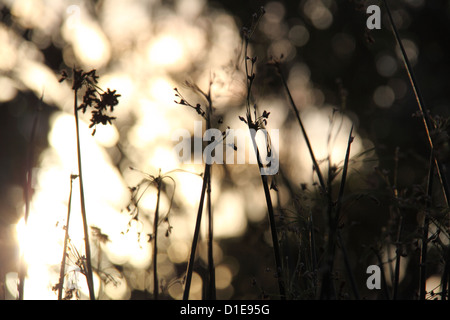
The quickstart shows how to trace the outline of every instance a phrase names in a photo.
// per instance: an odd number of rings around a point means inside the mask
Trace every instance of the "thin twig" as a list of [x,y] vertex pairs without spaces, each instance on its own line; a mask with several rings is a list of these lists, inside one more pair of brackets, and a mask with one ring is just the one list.
[[282,72],[280,64],[276,61],[274,64],[280,76],[281,80],[289,99],[289,101],[294,112],[297,120],[301,129],[303,136],[307,145],[308,150],[310,154],[311,159],[313,163],[314,170],[315,170],[318,177],[321,188],[323,189],[322,192],[327,192],[325,181],[322,174],[318,163],[305,128],[301,119],[300,114],[291,94],[290,90],[287,84],[285,77]]
[[192,276],[195,257],[196,250],[200,231],[201,221],[202,215],[207,184],[208,179],[210,172],[209,168],[210,164],[205,164],[205,168],[202,187],[196,222],[191,249],[189,261],[188,263],[186,276],[185,281],[185,286],[183,296],[183,300],[189,300],[189,295]]
[[77,150],[78,166],[78,170],[80,194],[80,199],[83,227],[85,247],[86,261],[86,275],[89,293],[90,300],[95,300],[94,286],[93,281],[93,273],[91,263],[91,253],[89,239],[89,233],[87,219],[85,203],[82,169],[81,156],[81,146],[79,130],[78,103],[77,105],[77,88],[74,91],[74,111],[76,127]]
[[337,201],[335,211],[335,221],[334,226],[337,232],[337,239],[339,243],[344,256],[344,260],[345,264],[350,280],[352,288],[354,294],[356,299],[359,300],[359,295],[355,280],[355,278],[351,269],[345,245],[341,236],[341,233],[338,225],[341,214],[341,210],[343,201],[344,191],[347,177],[348,167],[350,155],[350,147],[353,140],[352,134],[353,130],[353,125],[351,129],[349,135],[347,148],[342,174],[341,182]]
[[425,215],[423,225],[422,245],[421,249],[420,262],[420,276],[419,291],[420,289],[419,298],[421,300],[426,300],[426,272],[427,262],[428,240],[429,229],[430,217],[429,219],[430,212],[429,210],[431,206],[432,200],[432,189],[434,174],[434,163],[433,165],[434,157],[433,153],[430,157],[430,161],[428,177],[427,188],[427,197]]
[[[386,0],[383,0],[385,6],[388,13],[389,19],[393,32],[394,36],[399,47],[401,51],[404,64],[413,90],[415,95],[418,106],[420,112],[431,150],[434,150],[434,146],[430,131],[435,128],[431,120],[429,111],[426,107],[412,68],[410,63],[405,49],[399,35],[398,31],[396,27],[388,5]],[[434,154],[434,161],[436,168],[436,172],[439,178],[445,200],[448,206],[450,206],[450,192],[449,187],[445,173],[445,168],[439,160],[434,152],[431,153]]]
[[[328,179],[328,204],[330,231],[328,242],[329,258],[328,265],[325,270],[321,295],[322,298],[328,296],[334,299],[335,295],[334,288],[331,276],[333,272],[333,268],[335,256],[336,240],[340,241],[341,245],[346,257],[346,253],[338,228],[339,221],[347,175],[350,153],[350,148],[353,141],[352,132],[353,134],[353,126],[352,126],[349,134],[347,148],[343,167],[340,188],[336,204],[334,207],[330,194],[331,181],[329,176]],[[356,297],[359,297],[350,266],[346,259],[346,263],[347,270],[353,283],[352,287]],[[330,170],[329,175],[333,174]]]
[[[213,251],[213,215],[212,211],[211,190],[211,185],[212,167],[208,166],[209,173],[207,179],[207,188],[206,192],[207,202],[206,204],[208,217],[208,236],[207,245],[208,266],[209,284],[207,292],[207,300],[215,300],[216,298],[215,270]],[[208,93],[204,95],[208,103],[206,114],[206,130],[211,129],[211,117],[213,109],[211,97],[211,81],[210,83]]]
[[[249,35],[244,36],[244,59],[247,81],[247,110],[246,114],[247,120],[246,122],[249,130],[257,161],[265,196],[268,211],[269,223],[271,231],[272,240],[276,267],[276,275],[278,282],[280,297],[280,299],[285,300],[286,296],[285,287],[282,275],[282,265],[275,217],[267,176],[262,173],[263,165],[261,162],[260,153],[256,141],[256,129],[258,129],[256,115],[256,107],[255,110],[255,122],[252,118],[250,109],[251,91],[253,82],[255,78],[254,67],[257,58],[250,59],[247,54],[249,42]],[[247,60],[251,60],[252,66],[250,72],[248,71]]]
[[157,255],[158,251],[157,242],[158,231],[159,219],[160,194],[162,183],[162,179],[161,174],[155,179],[157,186],[157,199],[154,217],[153,234],[153,271],[154,293],[154,300],[158,300],[159,286],[158,276],[157,269]]
[[62,293],[64,284],[65,270],[66,261],[67,253],[67,245],[69,238],[69,227],[71,208],[72,194],[73,184],[73,180],[77,178],[77,175],[71,175],[70,180],[70,189],[68,203],[67,217],[66,219],[65,234],[63,248],[63,254],[60,269],[60,274],[58,288],[58,300],[62,300]]

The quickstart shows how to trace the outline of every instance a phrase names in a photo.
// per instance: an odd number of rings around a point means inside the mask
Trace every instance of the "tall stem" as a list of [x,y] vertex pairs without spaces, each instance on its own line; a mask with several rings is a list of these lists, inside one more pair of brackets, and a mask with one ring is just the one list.
[[419,298],[421,300],[426,300],[426,274],[428,245],[429,223],[430,223],[429,210],[432,201],[431,197],[432,193],[432,187],[434,175],[434,167],[433,160],[434,160],[433,149],[430,157],[429,172],[427,187],[427,198],[425,215],[423,225],[422,243],[420,259],[420,276],[419,291],[420,289]]
[[77,105],[77,91],[75,88],[74,93],[74,111],[76,127],[77,149],[78,164],[78,168],[80,195],[81,212],[82,216],[84,236],[85,245],[86,263],[86,275],[89,293],[90,300],[95,300],[94,288],[93,281],[93,275],[91,263],[91,256],[89,238],[89,233],[87,220],[86,213],[84,192],[83,183],[82,167],[81,158],[81,147],[79,129],[79,123]]
[[[207,199],[208,221],[208,262],[209,284],[209,288],[207,298],[211,300],[216,300],[215,272],[215,268],[213,254],[213,219],[211,203],[211,172],[209,172],[207,184]],[[211,171],[211,166],[208,166],[208,170]]]
[[267,180],[267,176],[261,175],[267,207],[268,207],[268,212],[273,246],[276,265],[277,270],[276,271],[276,275],[278,282],[280,297],[282,300],[286,300],[286,294],[282,274],[282,269],[281,256],[279,247],[278,234],[277,234],[275,218],[274,213],[270,192],[269,186]]
[[188,300],[189,298],[190,287],[191,283],[194,263],[196,250],[200,231],[201,221],[204,204],[205,195],[210,171],[209,168],[210,164],[205,164],[205,168],[201,193],[199,206],[198,209],[196,222],[191,249],[190,257],[189,259],[186,277],[185,282],[185,287],[183,295],[183,300]]
[[[271,231],[272,240],[276,267],[276,275],[278,282],[280,297],[282,300],[286,300],[286,295],[284,283],[282,275],[282,267],[277,230],[273,206],[270,193],[270,190],[267,177],[262,171],[263,167],[264,167],[261,161],[260,153],[256,141],[256,131],[258,128],[256,116],[256,108],[255,111],[255,117],[254,122],[251,115],[251,109],[250,105],[252,85],[255,77],[254,66],[256,59],[251,59],[247,56],[249,39],[245,37],[244,48],[244,62],[247,79],[247,104],[246,108],[247,124],[254,149],[257,161],[265,196],[268,211],[269,223]],[[250,72],[247,65],[247,60],[251,60],[252,66]]]
[[157,243],[159,216],[160,194],[162,179],[160,175],[157,179],[157,200],[154,219],[153,234],[153,270],[154,292],[154,299],[156,300],[158,299],[159,285],[158,277],[157,272]]
[[386,0],[383,0],[386,8],[394,36],[401,51],[404,64],[413,90],[422,119],[433,157],[433,161],[436,168],[436,173],[439,178],[443,193],[447,206],[450,206],[450,191],[447,179],[445,173],[445,168],[444,166],[433,151],[434,149],[433,141],[431,135],[430,130],[435,129],[431,121],[429,111],[426,107],[412,68],[395,24]]
[[71,208],[72,193],[73,185],[73,179],[77,176],[71,175],[70,180],[70,188],[68,204],[67,218],[66,219],[65,233],[63,249],[63,255],[60,268],[60,274],[58,292],[58,300],[62,300],[62,294],[64,283],[65,268],[67,252],[67,245],[69,238],[69,227]]
[[[207,181],[207,202],[208,224],[208,266],[209,282],[209,286],[207,292],[207,298],[211,300],[215,300],[216,296],[215,275],[215,268],[213,254],[213,219],[211,197],[211,183],[212,167],[209,165],[206,169],[209,171]],[[210,85],[208,94],[205,96],[208,102],[207,112],[206,117],[206,128],[207,130],[211,129],[211,116],[212,112],[211,89]]]

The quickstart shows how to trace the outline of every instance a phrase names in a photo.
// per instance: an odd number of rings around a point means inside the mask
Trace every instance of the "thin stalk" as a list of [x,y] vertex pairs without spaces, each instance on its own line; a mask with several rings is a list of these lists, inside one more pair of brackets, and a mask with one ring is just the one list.
[[352,134],[353,130],[353,125],[351,129],[349,135],[347,148],[342,174],[341,182],[337,201],[335,211],[335,218],[334,226],[337,231],[337,238],[344,256],[344,260],[345,264],[350,280],[352,288],[355,298],[359,300],[359,295],[356,284],[355,280],[349,261],[347,253],[338,225],[341,214],[341,210],[343,201],[344,192],[347,176],[348,168],[350,153],[350,147],[353,140]]
[[63,254],[60,269],[59,285],[58,290],[58,300],[62,300],[62,294],[64,283],[65,269],[67,253],[67,245],[69,238],[69,227],[71,208],[72,194],[73,184],[73,180],[78,176],[74,175],[71,175],[70,180],[70,189],[68,203],[68,208],[66,221],[65,232],[64,242],[63,249]]
[[396,258],[394,274],[393,291],[393,296],[392,294],[393,301],[397,299],[398,292],[399,278],[401,259],[401,239],[403,228],[404,223],[403,214],[401,213],[399,220],[399,224],[396,244],[397,242],[396,254]]
[[310,212],[309,231],[310,229],[310,243],[311,257],[313,269],[315,290],[317,286],[317,271],[318,273],[317,264],[317,254],[315,241],[314,228],[314,224],[313,219],[312,212]]
[[[215,272],[215,268],[213,256],[213,218],[211,204],[211,172],[210,171],[207,183],[207,202],[206,207],[207,205],[208,219],[208,266],[209,282],[209,286],[207,294],[207,298],[210,300],[216,300]],[[211,167],[208,169],[211,171]]]
[[275,260],[277,269],[276,274],[278,281],[280,296],[282,300],[286,299],[286,295],[285,291],[284,284],[282,277],[282,269],[281,256],[279,246],[277,231],[272,202],[270,194],[270,191],[266,175],[261,175],[267,207],[268,207],[269,219],[273,245]]
[[[412,68],[396,27],[386,0],[383,0],[385,6],[388,13],[389,19],[395,39],[401,51],[404,64],[415,96],[422,119],[429,143],[431,150],[434,150],[434,147],[430,132],[434,127],[430,118],[429,110],[426,107]],[[443,192],[443,195],[448,206],[450,206],[450,192],[448,183],[447,179],[445,175],[445,168],[439,160],[434,152],[432,152],[436,169],[436,174],[438,175]]]
[[[29,144],[28,150],[27,161],[27,170],[25,180],[24,194],[25,206],[24,224],[27,225],[30,210],[30,206],[32,190],[32,165],[34,154],[34,142],[37,129],[39,114],[43,98],[43,93],[38,106],[35,111]],[[24,297],[24,287],[26,271],[27,268],[24,259],[23,253],[20,258],[19,267],[19,281],[18,290],[19,294],[18,299],[23,301]]]
[[[333,282],[331,277],[333,272],[333,268],[335,256],[336,245],[336,240],[338,240],[342,243],[339,232],[338,227],[343,198],[347,175],[351,144],[353,140],[352,134],[353,132],[353,125],[349,134],[347,148],[343,167],[340,188],[335,208],[333,205],[330,193],[331,185],[331,171],[329,172],[328,183],[328,206],[330,226],[330,232],[328,240],[329,259],[327,268],[324,275],[321,297],[325,297],[328,296],[332,298],[336,298]],[[352,273],[347,260],[346,265],[348,273],[350,274],[352,280]],[[353,286],[354,293],[357,298],[359,296],[355,286]],[[334,210],[334,216],[332,215]]]
[[157,241],[158,231],[159,215],[160,197],[160,193],[161,189],[162,179],[161,175],[156,179],[157,187],[157,199],[154,218],[153,233],[153,271],[154,293],[154,300],[158,300],[159,284],[157,270]]
[[[270,227],[276,266],[276,275],[278,282],[280,297],[280,299],[284,300],[286,299],[286,295],[284,283],[282,276],[282,264],[277,231],[273,206],[271,198],[269,185],[266,175],[262,174],[263,165],[261,162],[260,154],[256,142],[256,130],[251,129],[257,128],[256,109],[255,112],[255,122],[253,122],[250,109],[251,89],[255,77],[254,68],[255,59],[249,59],[247,55],[248,49],[248,38],[245,39],[244,61],[247,79],[247,122],[254,149],[263,186],[268,211],[269,223]],[[252,67],[251,71],[248,71],[247,60],[252,60]]]
[[[399,219],[397,235],[396,244],[396,259],[394,273],[393,290],[393,294],[392,296],[393,300],[396,300],[398,291],[400,266],[402,254],[402,246],[401,241],[404,224],[404,219],[403,212],[396,207],[398,216],[399,214]],[[399,148],[397,147],[395,151],[395,155],[394,159],[395,161],[394,174],[393,181],[394,179],[393,190],[393,194],[394,198],[398,201],[398,197],[397,176],[398,176]]]
[[311,159],[313,163],[314,170],[315,170],[319,180],[319,182],[323,192],[327,192],[326,184],[315,156],[308,136],[305,128],[302,121],[297,107],[294,101],[287,83],[285,78],[278,63],[275,64],[275,65],[280,76],[283,86],[285,89],[289,99],[289,101],[294,112],[297,120],[301,129],[303,136],[307,145],[308,150],[310,154]]
[[432,200],[431,198],[432,192],[432,188],[434,173],[434,167],[433,160],[434,156],[433,153],[430,157],[429,173],[428,177],[427,190],[427,197],[426,208],[423,226],[422,243],[420,259],[420,276],[419,291],[420,289],[419,298],[421,300],[426,300],[426,271],[428,244],[429,225],[430,221],[429,214],[430,214],[429,210],[431,205]]
[[91,253],[89,239],[89,234],[85,204],[84,190],[83,183],[82,167],[81,158],[81,147],[79,129],[79,120],[77,106],[77,88],[74,91],[74,111],[76,127],[77,150],[78,170],[79,170],[78,174],[79,178],[80,198],[81,210],[83,226],[85,246],[86,262],[86,274],[87,282],[89,293],[90,300],[95,300],[95,297],[93,281],[93,273],[91,263]]
[[202,187],[199,206],[198,209],[196,223],[194,231],[193,239],[192,243],[190,256],[188,264],[185,282],[185,287],[183,295],[183,300],[189,300],[189,295],[192,276],[195,257],[196,250],[200,231],[201,221],[207,184],[210,172],[210,165],[205,163],[205,167]]
[[[207,251],[208,261],[208,272],[209,278],[207,294],[207,299],[212,300],[216,300],[215,270],[213,254],[213,220],[211,194],[211,183],[212,169],[210,164],[207,169],[209,171],[207,179],[207,189],[206,191],[207,201],[208,227]],[[206,114],[206,128],[207,130],[211,129],[211,117],[212,111],[211,90],[211,86],[210,84],[208,94],[204,94],[205,98],[207,99],[208,103]]]
[[338,230],[337,233],[337,239],[343,253],[344,261],[348,276],[350,280],[351,287],[356,300],[360,300],[360,297],[355,278],[351,268],[350,262],[344,242],[342,238],[340,230]]

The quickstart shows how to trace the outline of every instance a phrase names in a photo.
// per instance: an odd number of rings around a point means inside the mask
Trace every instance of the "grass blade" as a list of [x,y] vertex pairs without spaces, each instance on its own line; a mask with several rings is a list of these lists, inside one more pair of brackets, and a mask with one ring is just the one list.
[[294,111],[295,115],[300,127],[308,149],[311,159],[313,163],[314,169],[316,171],[322,191],[325,193],[327,192],[327,188],[322,174],[313,150],[308,136],[305,128],[302,121],[297,107],[294,101],[289,88],[287,84],[286,80],[282,72],[280,64],[276,61],[274,64],[280,76],[282,83],[288,96],[289,101],[293,111]]
[[189,300],[189,295],[192,277],[194,263],[196,250],[200,231],[201,221],[203,211],[205,195],[207,187],[207,182],[209,178],[210,170],[210,165],[206,163],[204,174],[202,187],[199,205],[197,215],[193,238],[189,260],[187,270],[185,281],[185,287],[183,295],[183,300]]
[[434,175],[434,165],[433,163],[434,157],[433,153],[430,157],[430,161],[428,178],[427,187],[427,196],[428,198],[426,203],[427,211],[426,209],[423,225],[422,244],[420,258],[420,267],[419,300],[425,300],[426,296],[426,275],[427,259],[428,243],[429,225],[430,221],[429,214],[430,214],[429,210],[431,206],[432,199],[431,199],[433,179]]
[[[39,104],[35,112],[31,133],[28,150],[27,161],[27,170],[26,174],[24,190],[25,209],[24,222],[26,226],[30,210],[30,206],[32,190],[32,163],[34,156],[34,142],[38,124],[39,114],[41,106],[43,99],[43,93],[40,99]],[[20,258],[19,265],[19,271],[18,300],[24,300],[24,287],[26,271],[26,267],[23,254],[22,254]]]
[[[434,150],[434,146],[432,138],[430,132],[434,127],[430,118],[430,114],[424,103],[423,97],[421,93],[418,85],[412,68],[410,63],[405,49],[399,35],[398,31],[396,27],[387,2],[386,0],[383,0],[387,11],[394,36],[399,47],[400,48],[404,64],[415,96],[422,119],[429,143],[431,150]],[[433,152],[434,161],[436,168],[436,172],[439,178],[443,191],[443,195],[448,206],[450,206],[450,192],[449,187],[446,176],[443,173],[445,172],[444,168],[442,164]]]

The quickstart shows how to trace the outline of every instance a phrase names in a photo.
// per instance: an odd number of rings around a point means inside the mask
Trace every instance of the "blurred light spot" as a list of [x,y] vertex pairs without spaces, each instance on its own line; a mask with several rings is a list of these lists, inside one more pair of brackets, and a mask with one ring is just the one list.
[[169,257],[172,262],[177,263],[182,263],[187,261],[189,253],[189,248],[185,241],[174,240],[176,241],[172,241],[167,251]]
[[17,92],[17,90],[14,81],[13,81],[9,78],[8,77],[0,76],[0,89],[1,87],[0,94],[0,102],[6,102],[12,100],[16,96]]
[[115,280],[110,280],[106,283],[103,284],[104,293],[110,298],[114,300],[125,300],[130,299],[131,293],[127,285],[127,282],[116,269],[109,269],[104,272],[108,274],[108,277],[113,277],[111,278]]
[[333,37],[332,42],[332,47],[335,53],[342,58],[350,57],[353,53],[356,47],[354,38],[351,36],[345,33],[338,33]]
[[150,30],[153,22],[148,18],[147,5],[148,5],[146,1],[128,1],[106,0],[102,4],[102,9],[100,13],[101,21],[104,31],[112,41],[113,48],[119,52],[129,48],[132,44],[134,40],[146,35],[148,33],[143,30]]
[[2,44],[0,47],[0,57],[2,57],[0,60],[0,70],[4,70],[6,71],[12,69],[16,63],[17,57],[17,53],[15,48],[13,44],[13,35],[11,31],[2,24],[0,24],[0,43]]
[[[176,176],[177,189],[177,193],[183,197],[183,202],[190,206],[194,206],[198,205],[198,202],[200,197],[200,193],[202,186],[202,178],[196,175],[192,174],[182,174]],[[189,170],[189,167],[184,169]]]
[[284,60],[288,61],[293,59],[294,58],[296,54],[296,50],[289,40],[284,39],[282,40],[275,41],[269,46],[268,51],[268,56],[271,57],[278,58],[283,57],[283,61]]
[[403,0],[406,4],[410,6],[415,8],[419,8],[423,6],[425,2],[425,0]]
[[224,289],[228,287],[231,283],[232,279],[232,274],[228,266],[222,264],[222,265],[217,266],[215,270],[216,276],[216,285],[217,289]]
[[333,20],[333,16],[329,9],[320,1],[312,0],[307,0],[304,6],[303,10],[305,14],[310,20],[313,25],[318,29],[322,30],[326,29],[331,26]]
[[92,22],[82,20],[74,27],[70,27],[66,25],[63,31],[64,38],[70,43],[72,44],[76,57],[80,60],[82,65],[88,66],[92,68],[100,68],[108,62],[110,58],[110,44],[100,27]]
[[395,99],[395,94],[391,87],[389,86],[381,86],[377,87],[373,95],[373,99],[376,105],[383,108],[389,108],[393,103]]
[[125,116],[129,111],[128,106],[133,97],[135,84],[128,74],[122,73],[114,73],[102,75],[99,81],[99,86],[106,90],[109,88],[112,90],[116,90],[118,95],[120,94],[118,107],[114,109],[114,113],[116,117],[120,120],[121,116]]
[[[341,166],[345,157],[348,141],[348,137],[352,123],[351,119],[339,113],[335,113],[334,119],[331,118],[332,112],[331,107],[324,107],[320,109],[314,107],[310,107],[302,112],[302,119],[311,144],[314,148],[315,157],[318,161],[325,160],[330,156],[332,163]],[[298,128],[292,130],[293,140],[287,138],[280,142],[280,150],[281,156],[285,155],[291,158],[290,160],[301,164],[302,169],[297,168],[289,170],[288,174],[299,181],[310,181],[312,176],[312,163],[311,158],[303,137],[299,137]],[[351,150],[350,157],[357,154],[362,151],[362,142],[354,127],[353,135],[354,139],[351,145]],[[300,152],[294,157],[292,154],[292,150],[297,148]],[[326,173],[327,161],[323,161],[324,168],[322,172]],[[355,170],[358,166],[356,162],[353,167]],[[313,181],[316,181],[316,176]],[[330,135],[330,142],[328,140]]]
[[244,204],[242,198],[237,194],[227,192],[223,192],[215,205],[214,216],[214,233],[216,237],[237,237],[241,235],[245,232],[247,225],[247,221],[244,210]]
[[390,77],[394,75],[397,70],[397,61],[391,56],[387,54],[384,54],[377,58],[376,63],[377,70],[379,74],[385,77]]
[[22,26],[26,28],[33,28],[41,22],[42,22],[43,10],[44,10],[42,1],[26,0],[17,0],[13,1],[13,5],[11,9],[11,14],[19,19]]
[[264,8],[266,12],[264,16],[265,18],[271,22],[273,22],[280,23],[284,17],[285,13],[285,8],[283,4],[282,3],[273,1],[274,2],[269,2],[265,4]]
[[4,300],[16,300],[18,297],[18,286],[19,280],[18,273],[16,272],[8,272],[5,276],[5,286],[7,290],[7,292],[5,292],[6,299]]
[[154,79],[150,82],[150,91],[152,98],[159,102],[167,104],[164,107],[171,108],[176,108],[180,107],[173,103],[174,97],[174,93],[173,86],[168,80],[164,78],[159,77]]
[[[213,241],[213,258],[215,263],[218,264],[222,261],[223,257],[223,253],[222,249],[219,244],[215,241]],[[207,263],[208,259],[208,244],[206,240],[199,242],[199,245],[198,252],[201,259],[206,263]],[[215,232],[216,228],[214,225],[214,230]],[[213,212],[215,218],[215,211],[214,213]]]
[[56,104],[61,103],[61,99],[64,98],[67,91],[64,90],[64,86],[59,83],[56,75],[50,68],[40,63],[29,60],[20,61],[17,69],[18,77],[27,87],[34,91],[37,97],[43,97],[43,101],[49,104]]
[[169,295],[174,299],[176,300],[180,300],[183,298],[184,288],[181,282],[182,281],[178,281],[169,286],[168,291]]
[[157,257],[158,265],[158,275],[162,278],[169,278],[174,275],[175,268],[173,264],[166,253],[158,253]]
[[389,79],[388,83],[389,87],[390,87],[394,90],[395,96],[396,99],[400,99],[404,97],[408,90],[408,87],[406,82],[405,81],[405,80],[397,78],[391,78],[393,79]]
[[117,128],[113,125],[99,125],[101,126],[97,126],[96,132],[94,136],[95,140],[102,146],[107,148],[112,147],[116,145],[119,139],[119,134]]
[[138,114],[138,120],[136,125],[128,132],[128,139],[131,144],[137,147],[142,147],[153,141],[157,140],[161,137],[167,137],[170,132],[170,123],[164,113],[165,110],[160,105],[150,100],[144,99],[135,104]]
[[294,25],[289,31],[289,32],[288,36],[290,40],[295,46],[300,47],[306,45],[309,40],[310,37],[309,32],[307,28],[301,25]]
[[[17,224],[17,235],[20,245],[21,250],[23,253],[27,264],[56,264],[61,261],[62,253],[61,244],[54,240],[62,237],[62,233],[55,226],[58,217],[51,213],[43,217],[36,218],[35,214],[29,216],[28,222],[26,225],[23,217]],[[53,217],[55,223],[50,222]]]
[[442,281],[441,276],[437,275],[431,275],[426,281],[426,290],[428,294],[427,295],[427,299],[434,300],[442,300],[442,296],[438,294],[442,291],[441,281]]
[[264,7],[266,12],[263,17],[262,21],[260,23],[260,28],[265,34],[269,39],[276,40],[280,39],[286,35],[288,31],[287,25],[283,22],[283,18],[285,14],[285,10],[284,5],[279,2],[268,2]]
[[162,172],[167,172],[178,168],[178,164],[176,159],[175,158],[171,149],[164,147],[160,146],[162,147],[157,147],[153,152],[152,150],[152,155],[150,158],[149,163],[155,168],[160,168]]
[[203,9],[205,5],[206,0],[179,0],[177,1],[176,2],[176,8],[178,13],[183,16],[189,19],[195,18],[196,17],[201,14],[201,12]]
[[261,23],[260,27],[261,29],[268,38],[272,40],[277,40],[281,39],[287,34],[288,30],[287,26],[283,23],[277,23],[263,20]]
[[158,65],[165,66],[174,64],[180,61],[183,55],[184,48],[179,40],[172,36],[162,36],[150,45],[149,52],[149,57],[151,62]]
[[[405,50],[406,54],[411,65],[413,66],[417,63],[419,54],[419,50],[417,46],[414,41],[407,39],[402,39],[403,46]],[[401,51],[399,47],[397,46],[396,50],[398,58],[403,60]]]
[[190,300],[198,300],[202,298],[202,294],[203,282],[201,277],[198,273],[194,272],[193,271],[191,283],[191,287],[189,297]]
[[47,33],[40,29],[33,29],[32,36],[32,42],[40,49],[46,49],[51,43],[51,36]]

